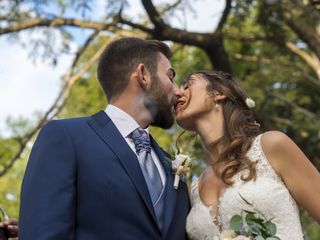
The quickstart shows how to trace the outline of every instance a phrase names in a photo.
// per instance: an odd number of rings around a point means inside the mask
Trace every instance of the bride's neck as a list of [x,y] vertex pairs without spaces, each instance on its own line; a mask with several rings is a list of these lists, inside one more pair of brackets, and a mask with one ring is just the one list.
[[204,119],[197,121],[196,127],[196,131],[199,135],[205,152],[212,152],[212,151],[211,147],[212,143],[216,141],[222,137],[224,132],[223,129],[223,119],[221,118],[211,119],[213,118],[206,118],[208,119]]

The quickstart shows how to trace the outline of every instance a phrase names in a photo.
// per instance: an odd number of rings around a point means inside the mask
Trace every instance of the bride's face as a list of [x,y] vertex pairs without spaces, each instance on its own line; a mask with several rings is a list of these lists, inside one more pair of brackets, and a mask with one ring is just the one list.
[[207,88],[208,84],[207,80],[200,75],[191,75],[180,88],[181,92],[181,96],[178,99],[178,103],[175,108],[176,120],[179,126],[187,130],[194,131],[195,129],[195,124],[198,120],[206,115],[213,110],[213,97],[209,95]]

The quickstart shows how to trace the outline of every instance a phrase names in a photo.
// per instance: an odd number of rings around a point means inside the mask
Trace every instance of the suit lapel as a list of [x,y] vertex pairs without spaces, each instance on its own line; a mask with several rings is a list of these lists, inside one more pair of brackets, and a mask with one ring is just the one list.
[[153,218],[157,226],[158,225],[149,192],[144,178],[139,164],[136,156],[126,142],[111,120],[104,111],[101,111],[92,116],[88,123],[93,129],[97,135],[99,135],[105,143],[106,143],[119,159],[125,170],[134,184],[141,196]]
[[[176,203],[176,190],[174,190],[173,185],[173,175],[171,171],[168,167],[166,162],[169,161],[165,159],[165,156],[163,151],[152,137],[151,135],[150,137],[152,146],[156,153],[162,165],[162,166],[165,171],[166,175],[165,194],[166,194],[164,207],[165,215],[164,213],[165,219],[162,231],[163,235],[162,236],[164,240],[165,238],[167,233],[173,217],[175,205]],[[171,161],[171,159],[168,160]]]

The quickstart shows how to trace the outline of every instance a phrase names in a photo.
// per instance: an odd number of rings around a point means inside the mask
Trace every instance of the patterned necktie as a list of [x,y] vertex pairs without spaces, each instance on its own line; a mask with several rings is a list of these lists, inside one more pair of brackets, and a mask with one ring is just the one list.
[[133,131],[131,136],[134,142],[139,161],[140,166],[146,182],[157,218],[160,228],[162,228],[163,222],[163,211],[164,213],[163,205],[163,201],[162,192],[163,186],[159,172],[152,158],[151,153],[151,145],[149,136],[147,132],[140,128],[138,128]]

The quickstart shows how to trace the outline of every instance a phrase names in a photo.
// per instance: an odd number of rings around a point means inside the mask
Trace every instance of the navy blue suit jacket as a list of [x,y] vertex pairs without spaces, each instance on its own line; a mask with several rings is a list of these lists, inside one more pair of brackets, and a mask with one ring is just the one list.
[[165,154],[152,138],[152,145],[160,160],[165,170],[167,179],[165,187],[165,217],[164,226],[161,232],[158,226],[146,183],[143,176],[136,156],[105,112],[101,111],[90,117],[51,121],[41,130],[32,150],[24,178],[21,192],[20,225],[20,240],[62,240],[66,239],[89,240],[101,239],[112,240],[132,239],[147,240],[179,240],[186,239],[185,230],[186,217],[190,208],[187,186],[181,182],[178,190],[173,190],[173,177],[165,162]]

